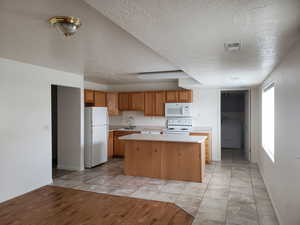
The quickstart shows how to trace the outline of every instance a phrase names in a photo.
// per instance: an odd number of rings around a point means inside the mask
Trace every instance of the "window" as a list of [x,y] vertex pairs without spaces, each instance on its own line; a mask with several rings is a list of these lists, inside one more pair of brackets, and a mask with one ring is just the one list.
[[274,119],[275,111],[274,89],[274,84],[270,84],[272,85],[269,85],[263,89],[262,98],[262,144],[263,148],[269,156],[274,163],[274,136],[275,134],[274,129],[274,125],[275,117]]

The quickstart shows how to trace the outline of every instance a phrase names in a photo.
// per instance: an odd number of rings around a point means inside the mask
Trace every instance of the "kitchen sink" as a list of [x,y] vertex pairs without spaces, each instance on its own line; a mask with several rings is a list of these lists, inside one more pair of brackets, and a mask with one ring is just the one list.
[[120,128],[117,130],[133,130],[137,127],[135,126],[129,126],[131,127],[126,127]]

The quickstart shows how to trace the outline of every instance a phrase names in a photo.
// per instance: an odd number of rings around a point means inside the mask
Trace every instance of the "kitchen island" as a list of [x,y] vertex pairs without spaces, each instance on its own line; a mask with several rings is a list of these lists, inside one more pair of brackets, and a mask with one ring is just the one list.
[[142,176],[154,178],[168,179],[188,181],[203,182],[205,163],[205,136],[194,136],[170,134],[131,134],[118,138],[125,142],[125,158],[124,165],[125,175],[136,176]]

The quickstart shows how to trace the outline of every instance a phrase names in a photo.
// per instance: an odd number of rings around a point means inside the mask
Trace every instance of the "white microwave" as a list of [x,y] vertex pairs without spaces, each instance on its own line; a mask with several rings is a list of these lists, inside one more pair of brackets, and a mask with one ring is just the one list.
[[165,116],[168,117],[192,117],[192,103],[166,103],[165,106]]

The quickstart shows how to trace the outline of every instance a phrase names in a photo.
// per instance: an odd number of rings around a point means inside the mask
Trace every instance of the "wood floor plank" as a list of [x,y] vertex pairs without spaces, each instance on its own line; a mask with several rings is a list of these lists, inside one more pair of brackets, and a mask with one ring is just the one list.
[[59,187],[46,186],[34,191],[0,204],[0,224],[3,225],[191,225],[193,220],[192,216],[181,209],[174,204],[170,203],[117,196],[102,194]]

